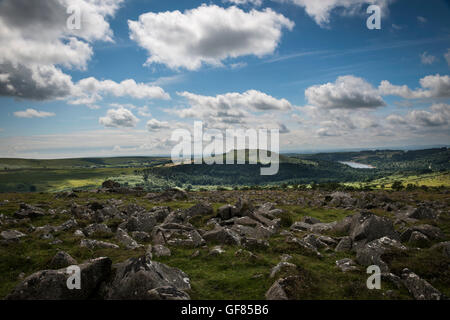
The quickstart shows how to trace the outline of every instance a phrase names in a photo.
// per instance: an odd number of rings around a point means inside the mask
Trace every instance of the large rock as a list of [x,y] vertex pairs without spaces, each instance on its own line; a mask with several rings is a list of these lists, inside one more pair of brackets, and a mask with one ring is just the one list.
[[94,249],[100,248],[109,249],[119,249],[119,246],[115,244],[107,242],[97,240],[89,239],[82,239],[80,243],[80,246],[83,247],[93,250]]
[[351,226],[350,227],[350,236],[354,242],[363,240],[367,242],[384,237],[388,237],[392,239],[398,240],[399,236],[395,230],[393,224],[391,220],[385,217],[381,217],[374,214],[370,212],[363,212],[358,214],[353,217]]
[[447,242],[443,242],[433,245],[431,249],[442,250],[442,254],[447,258],[450,258],[450,241],[445,241]]
[[125,246],[126,249],[131,250],[133,250],[142,247],[142,245],[139,245],[134,239],[129,236],[127,232],[120,228],[118,228],[116,234],[116,238],[121,244]]
[[172,286],[164,286],[166,287],[161,287],[153,289],[148,291],[146,297],[149,300],[190,300],[190,296],[187,293]]
[[204,240],[207,242],[220,243],[218,244],[240,245],[241,243],[241,237],[234,231],[228,228],[227,228],[220,227],[213,230],[206,232],[203,236]]
[[406,247],[402,245],[399,241],[392,239],[388,237],[382,237],[382,238],[374,240],[366,244],[363,249],[358,251],[356,259],[358,263],[364,266],[376,265],[380,267],[381,271],[384,273],[388,273],[389,269],[388,265],[382,259],[383,254],[390,250],[406,250]]
[[402,276],[403,282],[406,287],[416,300],[440,300],[444,297],[441,293],[425,280],[420,278],[417,274],[405,268],[402,272]]
[[204,244],[205,241],[196,229],[189,225],[185,225],[173,223],[169,223],[167,224],[163,224],[155,228],[152,234],[153,243],[155,244],[170,245],[188,247],[198,247]]
[[[150,299],[148,291],[167,286],[176,288],[178,290],[190,290],[190,281],[187,275],[179,269],[170,267],[164,264],[153,261],[147,256],[142,257],[129,259],[124,262],[114,265],[114,276],[109,283],[104,286],[101,291],[105,299],[120,300],[126,300],[131,299],[135,300]],[[154,297],[154,292],[150,296]]]
[[81,273],[81,290],[76,289],[70,290],[67,286],[67,281],[70,275],[65,268],[57,270],[47,270],[39,271],[31,275],[21,282],[6,298],[8,300],[83,300],[91,298],[95,294],[99,284],[109,276],[111,269],[111,259],[103,257],[95,259],[79,265]]
[[337,260],[336,262],[336,266],[343,272],[347,272],[354,271],[358,270],[358,268],[353,260],[349,258],[343,258],[345,259]]
[[335,249],[336,252],[340,252],[351,251],[352,247],[352,242],[353,244],[351,237],[347,236],[341,239]]
[[15,218],[23,219],[26,218],[35,218],[44,216],[45,214],[43,210],[39,208],[38,208],[24,203],[20,203],[20,210],[13,214]]
[[198,203],[192,207],[186,210],[186,213],[187,217],[193,217],[199,215],[203,216],[206,215],[212,215],[214,212],[214,210],[211,204],[205,202],[201,202],[199,203]]
[[423,225],[419,225],[411,227],[413,231],[417,231],[427,236],[429,239],[434,240],[441,240],[445,239],[445,235],[441,230],[440,228],[433,226],[425,224]]
[[152,252],[153,255],[157,257],[167,257],[171,256],[171,250],[168,248],[162,245],[157,245],[159,244],[152,246],[150,252]]
[[95,235],[101,235],[112,234],[112,232],[110,228],[106,225],[101,223],[94,223],[96,224],[91,224],[84,228],[83,231],[83,232],[86,236],[91,237]]
[[157,224],[157,220],[155,216],[153,214],[149,213],[140,213],[131,217],[123,224],[121,224],[121,227],[127,230],[128,232],[141,231],[150,233]]
[[298,299],[296,290],[302,289],[304,280],[299,276],[287,276],[289,277],[279,279],[269,288],[265,295],[267,300],[291,300]]
[[280,261],[276,266],[272,268],[270,275],[270,278],[274,278],[277,274],[283,271],[295,270],[296,269],[296,265],[292,263],[284,261]]
[[59,226],[55,227],[54,230],[56,232],[64,232],[69,230],[78,226],[78,224],[76,220],[74,219],[70,219],[68,220]]
[[17,242],[21,239],[20,238],[27,236],[25,234],[19,231],[15,230],[5,230],[7,231],[2,231],[0,235],[4,241],[9,242]]
[[76,265],[77,261],[67,253],[63,251],[58,251],[52,259],[49,264],[49,268],[52,269],[59,269],[67,267],[72,265]]
[[354,205],[355,205],[356,201],[357,200],[353,199],[351,195],[347,193],[336,191],[338,192],[335,192],[330,195],[331,199],[329,204],[336,207],[350,207]]
[[431,208],[426,206],[422,206],[422,207],[417,208],[411,212],[408,216],[410,218],[422,220],[427,219],[431,220],[436,219],[438,214],[437,213],[434,209]]

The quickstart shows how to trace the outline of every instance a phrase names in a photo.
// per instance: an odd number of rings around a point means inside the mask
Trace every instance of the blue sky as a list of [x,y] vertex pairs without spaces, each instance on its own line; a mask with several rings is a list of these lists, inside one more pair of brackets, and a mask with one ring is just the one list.
[[[175,128],[192,127],[194,120],[202,120],[208,128],[224,129],[229,126],[249,128],[281,128],[281,151],[291,151],[410,146],[448,145],[450,140],[450,24],[450,1],[326,0],[322,6],[311,0],[221,1],[176,1],[112,0],[100,5],[88,0],[50,0],[29,4],[29,17],[19,10],[21,1],[4,0],[0,6],[0,44],[3,49],[0,53],[0,157],[54,158],[59,157],[169,154],[171,145],[168,139]],[[368,30],[366,23],[368,2],[382,6],[381,30]],[[67,30],[65,8],[70,5],[80,6],[82,17],[80,31]]]

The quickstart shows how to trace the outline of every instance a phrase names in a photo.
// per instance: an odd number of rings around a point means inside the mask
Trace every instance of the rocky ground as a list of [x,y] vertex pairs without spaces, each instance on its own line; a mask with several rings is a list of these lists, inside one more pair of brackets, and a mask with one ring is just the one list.
[[[440,191],[389,192],[381,191],[344,193],[336,192],[285,190],[214,191],[188,193],[177,190],[148,194],[140,190],[126,190],[113,183],[105,183],[102,189],[86,192],[50,194],[0,194],[0,296],[8,299],[446,299],[450,294],[450,199],[448,190]],[[67,290],[66,266],[79,265],[82,272],[82,290]],[[381,290],[369,290],[366,285],[367,275],[366,268],[371,265],[379,266],[382,273]]]

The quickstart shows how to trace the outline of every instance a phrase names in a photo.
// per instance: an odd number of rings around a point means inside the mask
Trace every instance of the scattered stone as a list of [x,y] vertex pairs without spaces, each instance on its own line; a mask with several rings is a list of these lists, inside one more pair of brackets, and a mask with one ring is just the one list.
[[376,215],[370,212],[364,211],[354,216],[350,230],[350,235],[353,241],[365,240],[367,242],[384,237],[388,237],[392,239],[398,240],[399,236],[396,232],[393,225],[392,221],[388,218],[376,216]]
[[118,228],[116,234],[116,238],[121,244],[125,246],[126,249],[133,250],[142,247],[142,245],[140,245],[133,239],[129,236],[127,232],[120,228]]
[[322,222],[318,219],[313,217],[308,216],[304,216],[301,221],[308,224],[315,224],[320,223]]
[[207,242],[213,242],[222,244],[237,245],[241,245],[241,239],[239,235],[234,231],[230,229],[221,227],[207,232],[203,235],[203,239]]
[[103,257],[91,260],[88,262],[79,265],[81,272],[81,281],[82,285],[80,290],[69,290],[67,286],[67,280],[71,274],[66,272],[66,268],[55,270],[44,270],[34,273],[22,281],[6,298],[8,300],[85,300],[92,297],[101,282],[105,280],[109,276],[111,269],[111,259]]
[[408,290],[413,296],[417,300],[440,300],[444,297],[441,293],[425,280],[421,279],[418,275],[408,269],[404,269],[402,272],[402,278],[405,285]]
[[408,216],[409,218],[421,220],[427,219],[432,220],[437,218],[437,214],[435,210],[429,207],[423,206],[421,207],[420,207],[411,212]]
[[172,286],[163,286],[165,287],[161,287],[150,290],[147,293],[147,299],[150,300],[190,300],[190,296],[187,293]]
[[209,252],[209,255],[216,256],[220,255],[226,252],[225,251],[221,246],[217,246],[213,247]]
[[167,257],[171,256],[171,250],[168,248],[162,245],[155,245],[153,246],[152,247],[152,253],[157,257]]
[[422,225],[414,226],[412,228],[413,231],[417,231],[427,236],[429,239],[434,240],[441,240],[445,239],[445,235],[441,230],[440,228],[426,224]]
[[192,207],[186,210],[186,215],[189,217],[193,217],[199,215],[203,215],[201,216],[208,215],[212,215],[214,211],[212,206],[211,205],[211,204],[205,202],[201,202],[199,203],[198,203]]
[[16,230],[5,230],[7,231],[2,231],[0,235],[1,235],[2,239],[7,242],[16,242],[20,241],[20,238],[27,236],[23,233]]
[[273,267],[271,271],[270,278],[274,278],[276,275],[277,274],[282,271],[294,270],[296,269],[296,265],[285,261],[283,261],[279,263],[274,267]]
[[365,245],[365,247],[357,252],[357,256],[356,259],[358,263],[364,266],[376,265],[380,267],[381,271],[387,273],[389,272],[389,268],[387,264],[382,260],[382,255],[389,250],[406,250],[406,247],[402,245],[399,241],[392,239],[388,237],[384,237],[379,239],[372,241]]
[[91,224],[84,228],[83,231],[86,236],[90,237],[101,234],[101,235],[112,234],[112,232],[110,228],[106,225],[101,223],[94,223],[96,224]]
[[243,247],[249,250],[261,250],[269,248],[269,242],[266,240],[251,238],[244,238],[243,243],[242,242]]
[[97,240],[87,239],[82,239],[80,243],[81,248],[82,247],[85,247],[92,250],[92,249],[103,248],[119,249],[119,246],[115,244],[107,242]]
[[84,238],[85,236],[83,232],[81,232],[83,231],[79,229],[74,232],[74,236],[81,238]]
[[346,272],[359,270],[355,263],[352,259],[348,258],[343,258],[345,259],[338,260],[336,261],[336,265],[342,272]]
[[31,219],[41,217],[45,215],[45,214],[42,209],[23,203],[20,204],[20,209],[15,214],[14,212],[14,217],[20,219],[29,218]]
[[148,299],[148,291],[154,289],[169,286],[173,287],[179,290],[190,290],[190,281],[187,275],[179,269],[170,267],[164,264],[150,260],[148,256],[143,256],[138,258],[132,258],[113,266],[114,272],[114,276],[101,290],[103,297],[108,300],[135,300]]
[[146,232],[142,231],[133,231],[131,234],[132,238],[135,239],[140,242],[147,242],[151,240],[151,236]]
[[61,269],[72,265],[76,265],[77,263],[78,262],[67,253],[63,251],[60,251],[56,253],[56,254],[52,259],[49,264],[49,268],[52,269]]
[[443,255],[448,258],[450,258],[450,241],[445,241],[447,242],[442,242],[434,245],[433,247],[432,245],[432,249],[442,250]]
[[409,244],[419,247],[424,248],[424,247],[428,247],[430,244],[431,243],[427,236],[422,233],[417,231],[413,231],[408,241]]
[[347,236],[341,239],[335,249],[336,252],[342,252],[351,251],[352,247],[352,241],[351,237]]

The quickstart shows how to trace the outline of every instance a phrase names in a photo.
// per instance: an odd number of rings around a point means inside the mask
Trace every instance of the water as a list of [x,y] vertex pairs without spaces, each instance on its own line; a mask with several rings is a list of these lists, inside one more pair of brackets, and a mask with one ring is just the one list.
[[340,163],[347,165],[353,168],[362,169],[376,169],[373,166],[359,163],[356,162],[340,161]]

